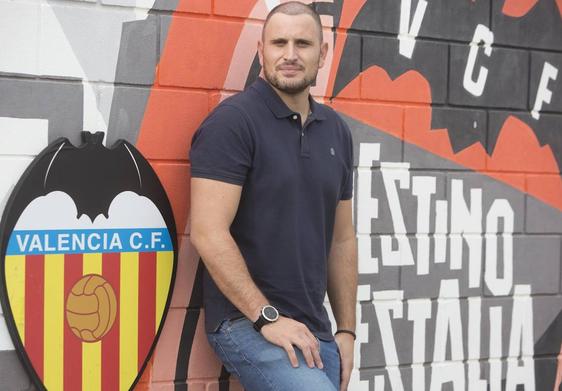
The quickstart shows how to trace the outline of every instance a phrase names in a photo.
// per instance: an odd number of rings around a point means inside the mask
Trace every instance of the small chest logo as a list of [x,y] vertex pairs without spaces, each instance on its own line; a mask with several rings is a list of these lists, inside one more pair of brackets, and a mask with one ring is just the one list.
[[333,156],[335,156],[335,151],[333,147],[331,147],[330,150],[330,154]]

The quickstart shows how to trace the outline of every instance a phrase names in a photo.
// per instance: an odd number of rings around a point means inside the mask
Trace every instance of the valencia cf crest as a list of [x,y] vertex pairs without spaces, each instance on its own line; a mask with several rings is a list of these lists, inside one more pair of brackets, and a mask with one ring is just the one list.
[[84,144],[77,148],[64,138],[52,143],[32,162],[14,190],[6,206],[0,228],[0,297],[12,339],[21,359],[38,388],[52,391],[65,390],[129,390],[136,384],[153,350],[162,327],[170,301],[177,261],[176,233],[171,207],[163,187],[149,164],[131,144],[121,140],[108,149],[102,145],[103,134],[82,132]]

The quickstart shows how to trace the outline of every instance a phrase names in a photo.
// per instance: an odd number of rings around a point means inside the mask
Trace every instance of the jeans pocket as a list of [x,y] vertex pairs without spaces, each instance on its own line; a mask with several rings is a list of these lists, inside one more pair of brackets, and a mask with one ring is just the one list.
[[211,336],[222,334],[229,328],[229,320],[227,319],[225,319],[221,321],[214,331],[207,331],[208,338],[210,339]]
[[242,317],[235,318],[230,320],[229,321],[230,328],[239,327],[240,327],[244,326],[246,322],[250,322],[249,321],[246,317],[242,316]]

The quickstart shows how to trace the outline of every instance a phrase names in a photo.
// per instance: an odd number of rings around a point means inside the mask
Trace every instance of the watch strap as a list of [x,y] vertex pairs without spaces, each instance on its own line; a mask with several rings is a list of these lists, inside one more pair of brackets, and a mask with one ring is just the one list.
[[254,329],[258,332],[261,332],[262,327],[267,324],[270,323],[267,319],[264,318],[262,314],[260,314],[260,316],[253,325]]
[[[279,314],[278,310],[274,307],[270,305],[266,305],[268,306],[264,306],[260,312],[260,315],[253,325],[254,329],[258,332],[261,332],[261,329],[266,325],[274,322],[278,319],[279,315]],[[276,318],[273,320],[267,319],[264,315],[264,309],[268,307],[269,307],[273,309],[277,314]]]

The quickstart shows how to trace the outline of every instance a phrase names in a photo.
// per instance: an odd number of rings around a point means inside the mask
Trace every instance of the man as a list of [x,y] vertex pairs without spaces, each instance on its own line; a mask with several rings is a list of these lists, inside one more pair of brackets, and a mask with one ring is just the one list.
[[[308,6],[298,2],[287,2],[273,9],[267,17],[258,50],[265,80],[261,78],[243,92],[222,102],[203,123],[193,138],[191,153],[191,240],[205,263],[204,299],[208,339],[229,372],[237,376],[247,391],[285,390],[346,390],[353,365],[357,272],[357,255],[355,235],[352,223],[352,142],[349,129],[334,111],[315,102],[309,95],[309,90],[325,60],[328,47],[322,40],[322,28],[318,14]],[[334,338],[323,302],[327,291],[338,329]]]

